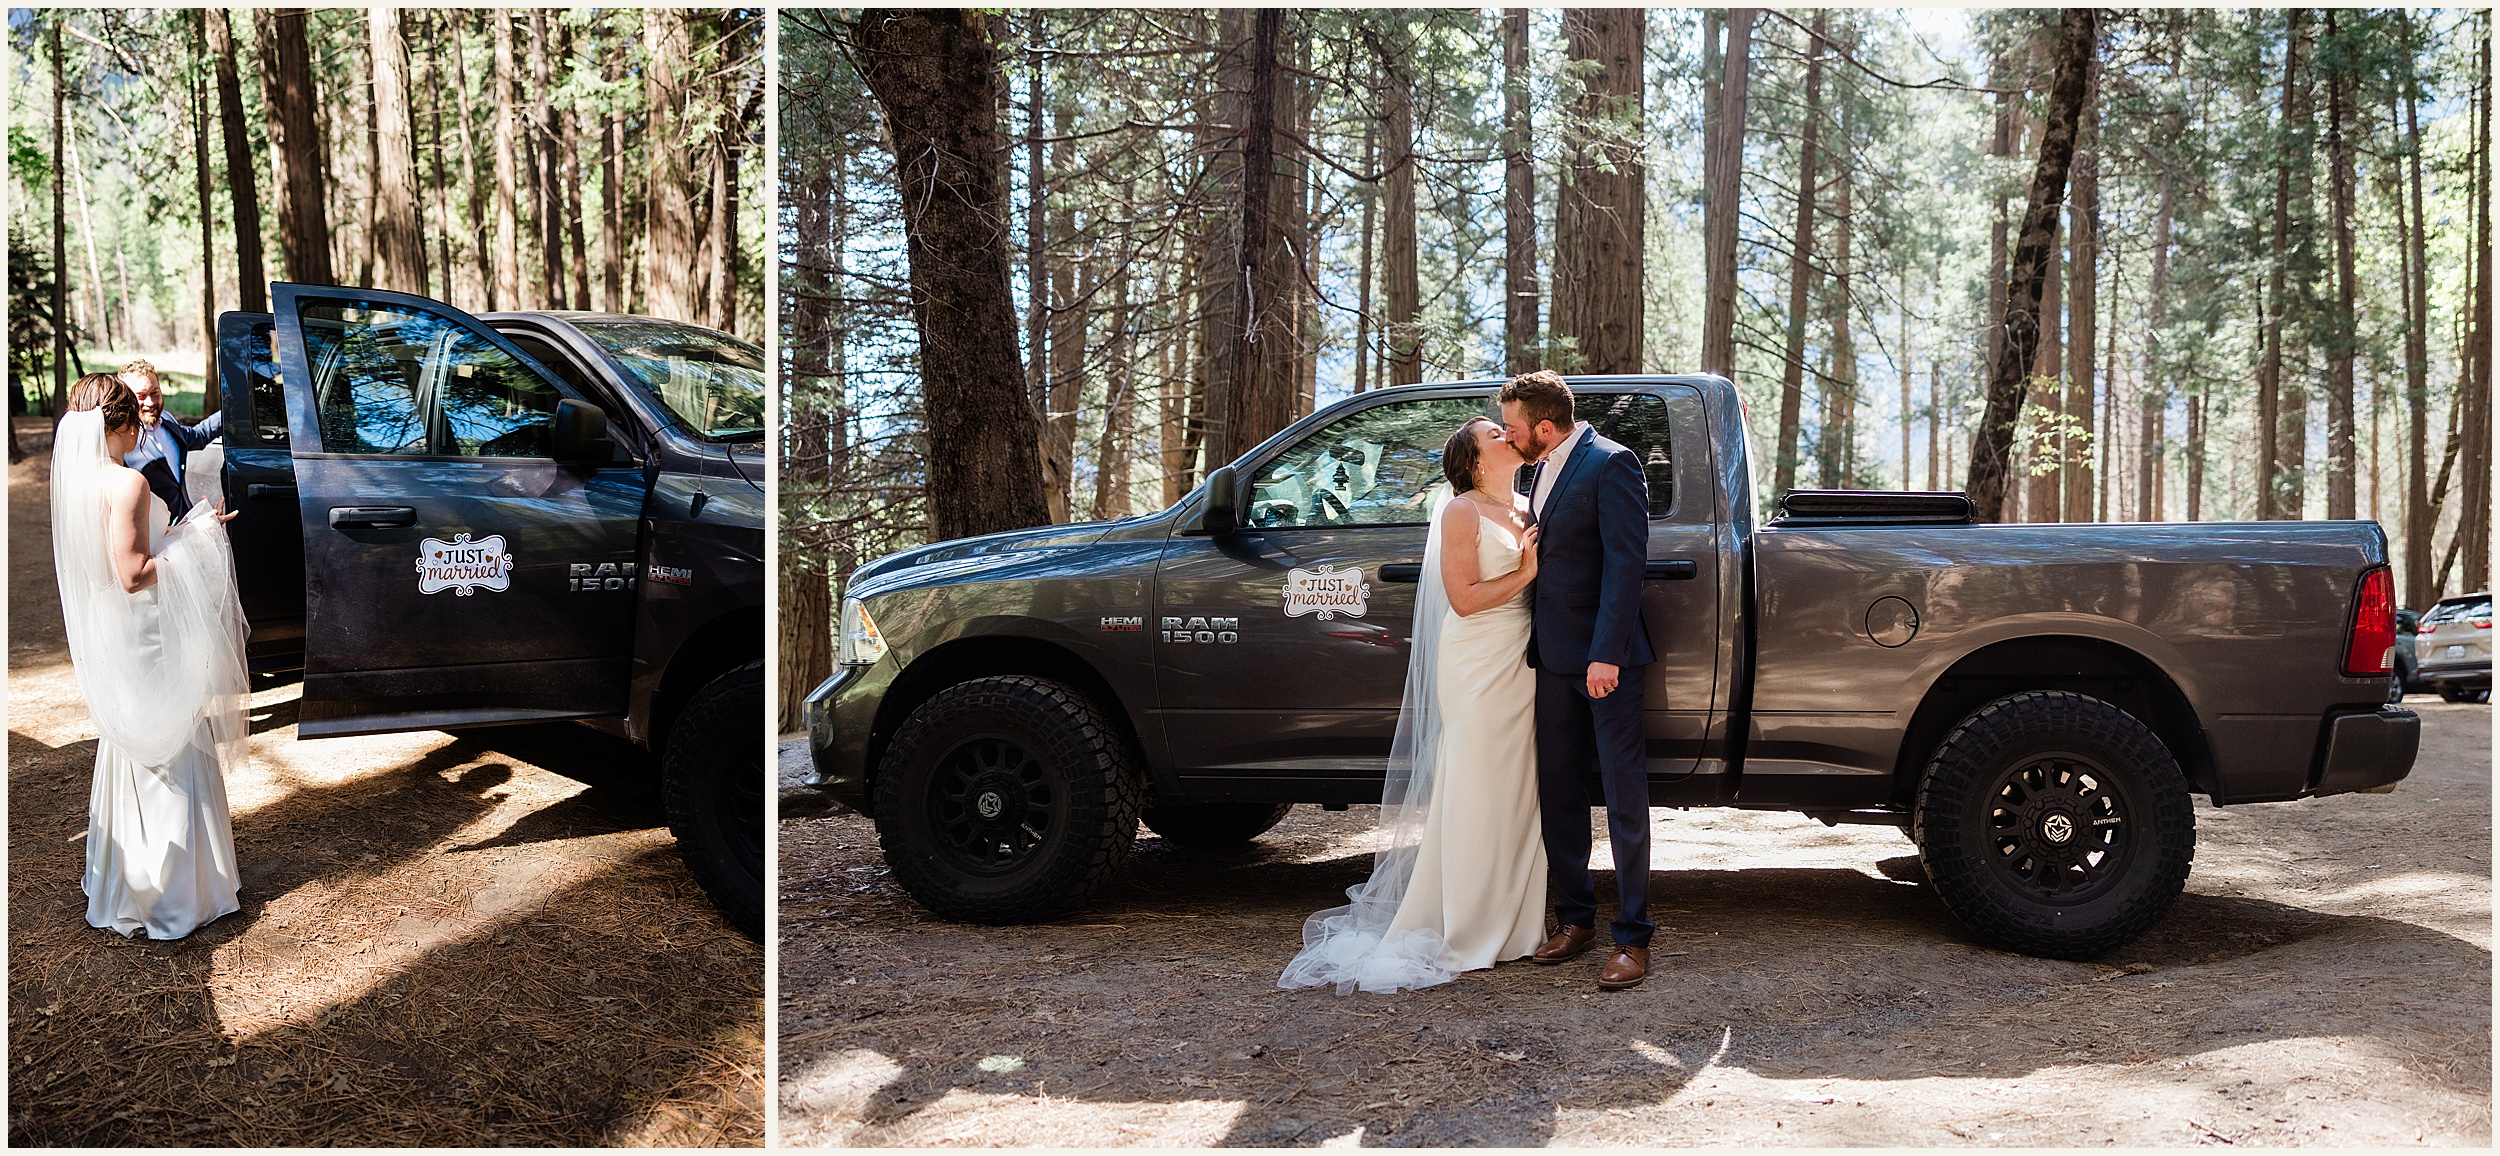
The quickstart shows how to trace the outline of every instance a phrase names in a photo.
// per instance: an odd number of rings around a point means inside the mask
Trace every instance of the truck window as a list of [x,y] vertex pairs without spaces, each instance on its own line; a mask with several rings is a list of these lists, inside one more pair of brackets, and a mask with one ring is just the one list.
[[324,450],[337,453],[503,457],[545,457],[549,424],[560,395],[556,388],[509,354],[445,316],[412,307],[379,307],[353,302],[311,300],[299,308]]
[[240,438],[229,423],[228,441],[240,443],[247,438],[256,444],[272,447],[286,447],[289,443],[288,421],[282,380],[272,347],[273,324],[263,321],[253,325],[241,361],[249,413],[248,427]]
[[1668,407],[1664,399],[1649,393],[1616,394],[1580,394],[1575,399],[1575,417],[1590,424],[1601,435],[1639,454],[1645,468],[1650,513],[1654,518],[1671,514],[1675,503],[1675,478]]
[[1429,521],[1431,488],[1441,481],[1440,451],[1450,434],[1465,420],[1485,415],[1487,404],[1482,398],[1442,398],[1390,403],[1351,414],[1310,433],[1263,466],[1251,483],[1249,524],[1262,528],[1418,524]]

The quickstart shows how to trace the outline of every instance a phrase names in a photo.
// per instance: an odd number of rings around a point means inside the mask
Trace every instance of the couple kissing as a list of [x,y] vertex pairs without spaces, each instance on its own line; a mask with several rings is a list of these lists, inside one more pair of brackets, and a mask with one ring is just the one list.
[[[1591,772],[1602,787],[1620,902],[1598,982],[1606,990],[1637,986],[1649,967],[1649,804],[1643,723],[1645,666],[1654,659],[1640,610],[1648,537],[1647,479],[1637,454],[1575,419],[1571,390],[1558,373],[1540,371],[1513,378],[1498,394],[1503,419],[1472,418],[1451,435],[1441,458],[1450,493],[1435,502],[1416,597],[1407,677],[1378,820],[1386,838],[1369,879],[1348,891],[1349,904],[1317,912],[1304,924],[1304,948],[1284,970],[1278,985],[1385,993],[1446,983],[1457,974],[1524,957],[1557,965],[1586,953],[1597,941],[1589,816]],[[1530,493],[1514,493],[1516,470],[1534,463]],[[1547,934],[1544,907],[1550,882],[1557,930]]]

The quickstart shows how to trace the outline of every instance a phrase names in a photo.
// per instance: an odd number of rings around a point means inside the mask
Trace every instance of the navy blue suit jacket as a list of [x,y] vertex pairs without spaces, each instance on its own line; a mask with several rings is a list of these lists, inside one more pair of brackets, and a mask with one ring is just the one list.
[[155,430],[144,427],[138,444],[124,459],[125,466],[137,470],[147,479],[150,489],[167,504],[170,518],[179,519],[187,512],[191,501],[182,482],[184,465],[188,452],[206,447],[222,431],[223,410],[208,416],[196,426],[187,427],[170,413],[161,413]]
[[1592,431],[1563,461],[1542,515],[1537,516],[1539,572],[1534,584],[1527,662],[1532,668],[1572,676],[1583,674],[1591,661],[1636,668],[1655,659],[1640,612],[1648,549],[1648,503],[1645,472],[1637,453]]

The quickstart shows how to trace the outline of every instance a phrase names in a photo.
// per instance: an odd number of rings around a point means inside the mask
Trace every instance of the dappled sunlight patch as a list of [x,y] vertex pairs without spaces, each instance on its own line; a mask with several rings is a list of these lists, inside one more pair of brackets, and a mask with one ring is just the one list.
[[1247,1106],[1240,1100],[1178,1099],[1165,1102],[1076,1100],[1050,1096],[1046,1082],[1032,1094],[992,1093],[956,1089],[889,1125],[855,1127],[826,1138],[836,1144],[870,1146],[1104,1146],[1203,1147],[1222,1143]]
[[850,1048],[831,1052],[815,1059],[796,1061],[785,1053],[779,1096],[785,1115],[785,1129],[799,1122],[799,1117],[813,1117],[816,1123],[841,1128],[856,1126],[863,1117],[873,1095],[904,1075],[904,1067],[881,1052],[865,1048]]

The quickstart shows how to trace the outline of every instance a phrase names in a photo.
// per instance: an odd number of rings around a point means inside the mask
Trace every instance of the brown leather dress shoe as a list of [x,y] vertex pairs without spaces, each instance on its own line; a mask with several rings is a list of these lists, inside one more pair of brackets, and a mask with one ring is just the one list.
[[1600,976],[1599,987],[1606,990],[1621,990],[1639,985],[1645,977],[1649,963],[1650,953],[1647,947],[1618,944],[1613,945],[1611,955]]
[[1594,943],[1595,931],[1593,927],[1578,927],[1563,925],[1542,945],[1533,951],[1531,957],[1538,964],[1560,964],[1583,953]]

